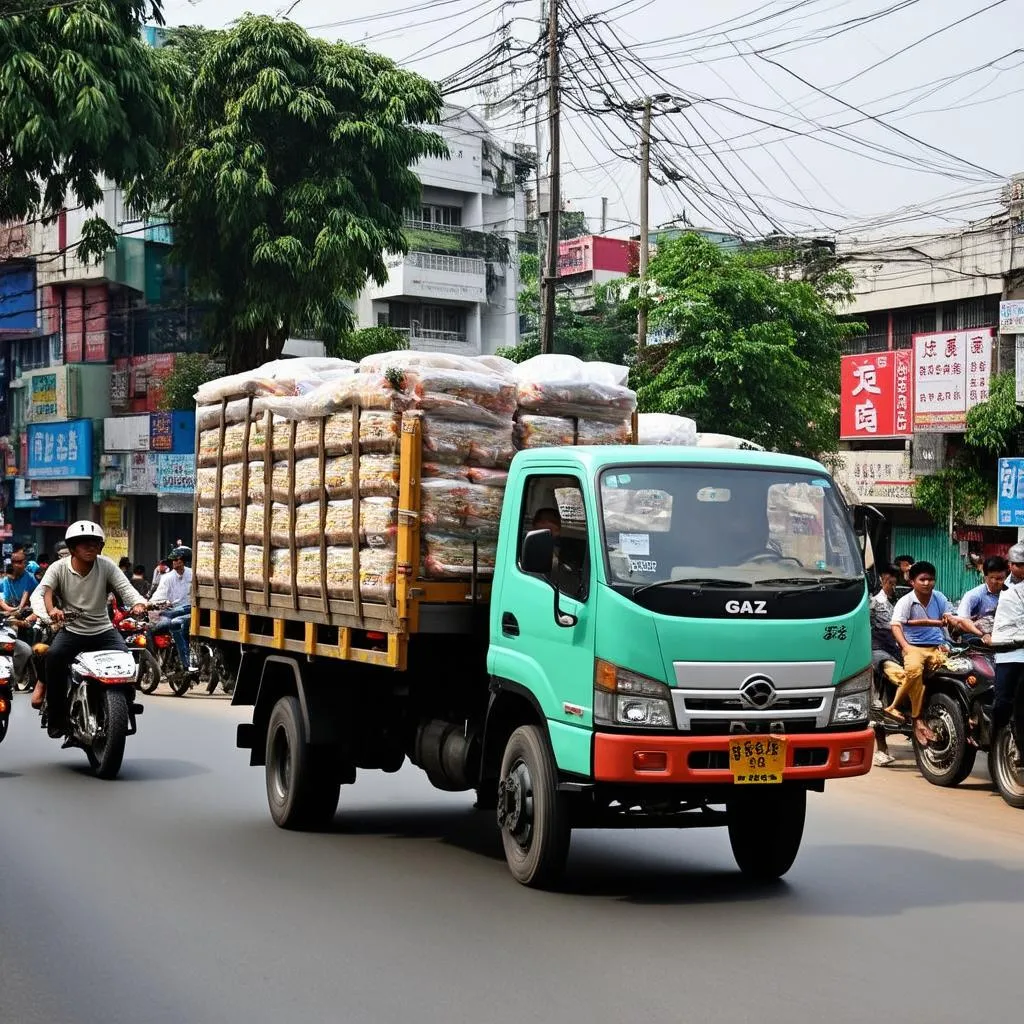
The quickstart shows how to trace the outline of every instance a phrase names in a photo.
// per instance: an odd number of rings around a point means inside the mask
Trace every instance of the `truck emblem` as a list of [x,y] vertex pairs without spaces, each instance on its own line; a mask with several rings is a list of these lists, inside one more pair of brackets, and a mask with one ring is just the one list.
[[725,603],[725,611],[730,614],[761,615],[767,615],[767,601],[731,600]]
[[773,682],[770,678],[760,675],[754,675],[745,680],[740,691],[740,698],[747,707],[756,710],[764,710],[771,706],[776,698],[776,690]]

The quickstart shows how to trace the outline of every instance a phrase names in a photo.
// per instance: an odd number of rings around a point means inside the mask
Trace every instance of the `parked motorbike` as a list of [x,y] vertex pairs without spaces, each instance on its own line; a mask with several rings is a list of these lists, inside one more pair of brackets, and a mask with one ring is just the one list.
[[114,624],[124,639],[136,663],[137,668],[136,685],[141,692],[148,695],[156,691],[161,679],[161,669],[158,660],[150,650],[150,622],[144,618],[135,618],[118,609],[114,615]]
[[[134,701],[137,666],[132,654],[119,651],[102,651],[79,654],[72,663],[68,680],[64,681],[69,687],[67,710],[62,738],[66,747],[79,747],[84,751],[94,774],[100,779],[114,779],[119,772],[122,764],[127,737],[137,732],[136,718],[144,712],[144,706]],[[32,648],[40,667],[54,636],[49,624],[37,623],[38,640]],[[41,728],[48,728],[48,702],[45,698],[40,713]],[[70,612],[66,614],[66,621],[74,621],[75,615]],[[48,688],[59,683],[47,679]]]
[[895,696],[895,687],[885,676],[881,667],[876,674],[876,685],[879,698],[873,710],[873,720],[883,726],[887,734],[903,735],[912,741],[918,769],[927,781],[936,786],[949,787],[959,785],[971,774],[979,751],[988,750],[990,745],[990,711],[993,700],[995,669],[991,653],[973,644],[952,645],[945,666],[926,680],[927,695],[924,717],[935,734],[935,740],[923,746],[915,737],[911,723],[899,725],[881,716],[881,708],[889,705]]

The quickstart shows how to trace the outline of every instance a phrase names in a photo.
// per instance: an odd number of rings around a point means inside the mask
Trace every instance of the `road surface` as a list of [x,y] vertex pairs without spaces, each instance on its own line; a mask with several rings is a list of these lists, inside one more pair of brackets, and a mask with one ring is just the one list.
[[804,848],[787,881],[760,890],[743,883],[734,868],[724,831],[579,833],[574,837],[567,889],[555,894],[525,891],[507,875],[490,815],[471,811],[469,796],[438,794],[412,769],[390,776],[363,772],[355,787],[344,788],[335,832],[314,836],[274,829],[266,812],[262,773],[233,748],[234,726],[243,714],[218,698],[148,698],[139,736],[130,740],[121,780],[104,784],[84,774],[85,756],[46,739],[20,695],[9,735],[0,749],[0,1020],[7,1024],[240,1024],[330,1022],[349,1024],[524,1024],[528,1022],[786,1024],[816,1022],[1012,1020],[1020,1013],[1015,979],[1024,939],[1024,813],[1007,808],[980,777],[955,792],[935,790],[907,768],[878,771],[811,797]]

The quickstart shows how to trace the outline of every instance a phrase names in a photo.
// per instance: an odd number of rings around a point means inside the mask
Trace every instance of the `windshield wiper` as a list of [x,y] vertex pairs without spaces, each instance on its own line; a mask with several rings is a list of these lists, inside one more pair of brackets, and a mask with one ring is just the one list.
[[807,593],[808,588],[821,592],[830,590],[845,589],[863,583],[863,577],[831,577],[819,578],[797,577],[782,577],[778,578],[758,580],[756,585],[773,586],[791,586],[799,589],[778,595],[782,598],[798,593]]
[[650,589],[671,585],[696,586],[698,593],[705,586],[713,586],[722,588],[743,589],[750,588],[751,584],[747,582],[723,578],[707,577],[693,577],[691,578],[672,578],[656,581],[634,588],[632,593],[634,597]]

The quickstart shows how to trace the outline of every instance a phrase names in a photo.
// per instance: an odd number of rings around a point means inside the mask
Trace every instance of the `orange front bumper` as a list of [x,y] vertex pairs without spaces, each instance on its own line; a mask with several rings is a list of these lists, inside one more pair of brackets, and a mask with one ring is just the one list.
[[[708,754],[728,755],[731,736],[650,736],[597,733],[594,738],[593,777],[598,782],[731,784],[734,776],[728,767],[704,767],[709,761]],[[855,732],[808,734],[787,734],[786,765],[783,776],[785,781],[820,780],[864,775],[870,770],[874,743],[874,730],[866,729]],[[652,758],[635,756],[663,752],[666,766],[663,770],[648,770],[641,765],[652,762]],[[801,765],[796,761],[813,761]]]

